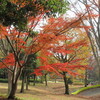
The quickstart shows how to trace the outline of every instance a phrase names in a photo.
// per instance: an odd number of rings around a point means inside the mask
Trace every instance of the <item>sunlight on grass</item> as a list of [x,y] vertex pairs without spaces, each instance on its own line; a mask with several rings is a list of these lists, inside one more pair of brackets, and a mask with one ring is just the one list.
[[37,97],[35,97],[29,94],[25,95],[26,94],[21,95],[23,94],[17,94],[16,96],[20,98],[22,100],[42,100]]

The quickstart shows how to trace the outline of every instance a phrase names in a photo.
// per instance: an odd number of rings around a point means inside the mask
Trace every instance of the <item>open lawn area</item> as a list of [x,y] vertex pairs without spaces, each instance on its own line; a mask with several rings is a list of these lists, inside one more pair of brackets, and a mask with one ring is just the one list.
[[[49,83],[48,86],[45,86],[45,84],[36,84],[36,86],[32,86],[32,84],[29,85],[29,90],[25,90],[25,92],[23,93],[19,93],[20,91],[20,83],[19,83],[16,95],[17,97],[23,100],[89,100],[88,98],[77,96],[71,95],[67,96],[69,95],[64,95],[64,84],[62,83]],[[0,83],[0,95],[6,95],[7,93],[7,83]],[[76,86],[78,85],[74,86],[72,84],[70,87],[71,92],[76,90],[80,88],[81,87],[83,86]]]

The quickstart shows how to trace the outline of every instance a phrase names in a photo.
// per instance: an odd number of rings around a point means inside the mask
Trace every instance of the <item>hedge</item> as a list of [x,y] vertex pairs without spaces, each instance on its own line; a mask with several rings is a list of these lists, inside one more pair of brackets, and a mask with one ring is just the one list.
[[8,79],[4,79],[0,78],[0,83],[8,83]]

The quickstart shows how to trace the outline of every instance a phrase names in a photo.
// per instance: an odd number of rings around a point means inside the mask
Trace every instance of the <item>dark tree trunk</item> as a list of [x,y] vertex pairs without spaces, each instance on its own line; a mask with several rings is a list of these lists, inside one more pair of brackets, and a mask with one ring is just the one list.
[[87,68],[85,71],[85,76],[84,83],[84,87],[87,87],[88,84],[87,79]]
[[33,80],[34,78],[33,84],[35,87],[36,79],[36,75],[34,73]]
[[63,76],[65,87],[65,94],[69,94],[69,91],[68,80],[66,76],[66,72],[63,72]]
[[[15,68],[14,72],[13,72],[11,77],[12,77],[11,83],[11,87],[10,91],[8,95],[8,99],[10,100],[14,99],[12,100],[15,100],[15,95],[17,88],[17,83],[18,79],[20,76],[22,71],[22,67],[20,67],[17,73],[16,72],[17,70]],[[14,74],[16,73],[16,75]]]
[[27,75],[26,80],[26,90],[28,90],[29,81],[29,77]]
[[44,75],[45,82],[45,86],[47,86],[48,85],[47,80],[47,74]]
[[23,75],[22,80],[20,93],[24,93],[24,87],[25,79],[25,75]]
[[56,82],[56,76],[54,80],[55,80],[55,84]]
[[10,100],[15,98],[15,94],[17,89],[17,82],[13,83],[12,84],[12,85],[10,93],[8,97],[9,100],[10,98]]

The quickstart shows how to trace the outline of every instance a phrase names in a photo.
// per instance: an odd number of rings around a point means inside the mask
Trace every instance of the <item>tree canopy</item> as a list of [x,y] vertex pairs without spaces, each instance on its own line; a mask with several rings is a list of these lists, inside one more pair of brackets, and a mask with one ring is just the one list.
[[67,5],[68,3],[64,0],[1,0],[0,3],[0,23],[4,25],[5,26],[13,25],[17,28],[22,29],[24,28],[25,29],[26,24],[27,26],[27,21],[29,17],[33,16],[35,17],[39,15],[40,14],[44,14],[44,16],[48,15],[48,16],[52,15],[56,15],[58,12],[58,14],[60,13],[64,13],[66,11]]

